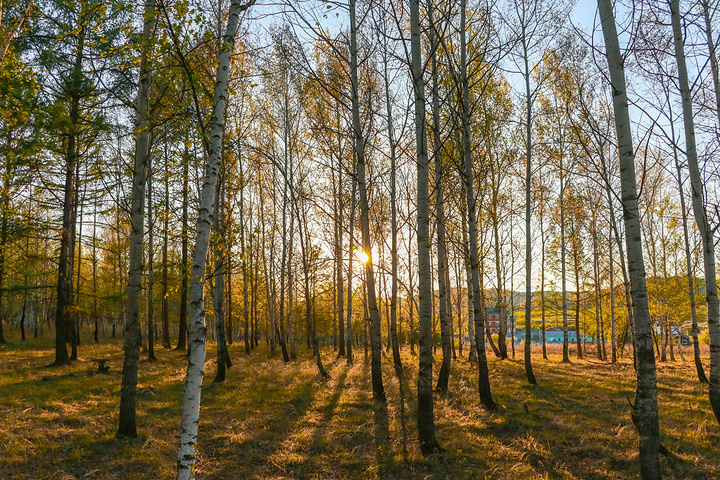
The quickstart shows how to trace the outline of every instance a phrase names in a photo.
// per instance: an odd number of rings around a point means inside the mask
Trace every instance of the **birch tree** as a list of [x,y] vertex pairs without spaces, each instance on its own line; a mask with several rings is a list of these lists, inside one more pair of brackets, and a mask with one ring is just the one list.
[[640,437],[639,456],[642,480],[661,479],[659,460],[659,430],[655,358],[652,344],[651,321],[649,312],[638,205],[633,145],[624,69],[624,60],[621,53],[611,0],[598,0],[598,4],[605,45],[611,84],[620,162],[620,170],[628,264],[632,297],[633,316],[635,323],[635,347],[637,363],[637,381],[635,403],[633,407],[632,418]]
[[432,388],[432,334],[431,330],[432,314],[432,297],[433,293],[430,260],[429,203],[429,161],[427,151],[427,136],[425,116],[425,99],[420,32],[420,11],[419,0],[410,0],[411,71],[414,95],[415,127],[417,166],[417,240],[418,251],[419,297],[418,319],[419,334],[418,407],[417,412],[418,432],[421,451],[425,455],[436,453],[440,448],[435,436]]
[[680,19],[679,0],[669,0],[671,15],[674,44],[678,71],[678,77],[682,102],[685,137],[685,144],[691,188],[691,196],[694,214],[702,242],[702,248],[705,278],[706,298],[708,309],[708,324],[710,340],[709,400],[716,419],[720,424],[720,308],[718,294],[715,260],[715,249],[713,232],[708,221],[704,198],[705,194],[698,164],[692,101],[684,50],[683,32]]
[[189,359],[183,398],[183,408],[177,466],[179,480],[195,479],[196,450],[202,382],[204,372],[206,337],[205,314],[203,294],[205,281],[206,260],[212,223],[212,216],[220,163],[229,70],[231,57],[240,20],[240,14],[254,4],[256,0],[250,0],[244,4],[239,0],[231,0],[226,29],[218,49],[218,63],[215,82],[212,114],[209,124],[209,149],[200,203],[197,232],[192,258],[190,298],[190,336],[189,341],[192,345]]
[[138,365],[141,333],[140,328],[140,303],[142,287],[144,215],[145,186],[150,149],[149,91],[151,79],[150,74],[150,58],[156,23],[156,0],[146,0],[143,15],[144,24],[143,29],[138,93],[135,108],[135,152],[131,196],[131,219],[130,260],[127,291],[127,305],[125,315],[125,334],[118,436],[137,437],[136,418],[136,400]]

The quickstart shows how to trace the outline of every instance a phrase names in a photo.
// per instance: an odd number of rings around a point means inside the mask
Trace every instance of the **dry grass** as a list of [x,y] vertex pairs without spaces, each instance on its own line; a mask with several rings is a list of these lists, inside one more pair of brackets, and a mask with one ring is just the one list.
[[[199,477],[205,479],[559,479],[623,479],[639,477],[636,459],[637,436],[631,424],[627,398],[633,398],[634,373],[630,364],[611,365],[590,361],[561,364],[557,355],[544,362],[536,354],[535,370],[540,386],[526,385],[522,360],[490,361],[491,383],[496,401],[503,407],[494,413],[485,412],[478,404],[476,369],[463,359],[454,363],[448,397],[435,399],[437,438],[446,451],[424,460],[417,445],[414,419],[416,358],[407,354],[405,388],[408,410],[408,460],[403,462],[398,382],[386,357],[384,378],[389,400],[387,405],[373,403],[370,390],[370,372],[361,348],[356,354],[356,363],[350,368],[329,349],[322,352],[332,379],[321,381],[308,351],[299,347],[300,359],[285,366],[278,355],[272,357],[264,346],[246,357],[237,345],[230,348],[234,363],[224,384],[210,384],[214,370],[214,348],[209,348],[199,436]],[[81,360],[65,368],[45,367],[54,359],[51,340],[0,346],[0,479],[173,479],[185,365],[183,353],[156,348],[157,363],[141,362],[138,407],[139,438],[130,440],[115,438],[122,361],[120,343],[80,346]],[[720,479],[720,428],[711,415],[705,389],[695,379],[692,363],[658,364],[662,442],[677,458],[661,460],[666,479]],[[96,368],[91,358],[109,358],[110,374],[60,378],[70,372],[89,372]]]

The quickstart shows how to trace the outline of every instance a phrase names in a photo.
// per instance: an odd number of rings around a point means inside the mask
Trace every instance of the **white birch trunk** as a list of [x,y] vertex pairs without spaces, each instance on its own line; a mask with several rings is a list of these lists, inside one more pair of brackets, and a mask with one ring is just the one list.
[[232,0],[230,7],[227,27],[218,50],[218,65],[216,75],[212,116],[210,122],[210,139],[209,152],[200,202],[197,236],[192,258],[190,301],[190,339],[191,346],[183,398],[183,409],[177,467],[179,480],[195,479],[196,447],[201,393],[206,351],[206,331],[203,295],[207,254],[212,224],[212,215],[221,156],[222,136],[231,56],[238,28],[240,13],[250,7],[256,0],[250,0],[245,5],[239,0]]
[[118,436],[136,437],[136,397],[140,339],[140,326],[139,321],[142,275],[142,266],[144,219],[144,199],[147,161],[149,153],[150,133],[148,114],[148,104],[150,81],[148,58],[150,53],[152,37],[155,29],[155,0],[147,0],[144,7],[143,50],[141,56],[139,88],[136,103],[136,120],[135,157],[132,190],[131,221],[132,227],[131,234],[125,335]]
[[679,9],[679,0],[670,0],[670,4],[675,51],[678,70],[678,76],[682,99],[682,105],[689,175],[691,183],[691,195],[694,214],[702,242],[704,267],[706,287],[706,299],[708,307],[708,324],[710,339],[710,355],[709,398],[716,420],[720,423],[720,309],[718,297],[713,233],[709,225],[705,208],[703,185],[698,164],[695,137],[692,102],[685,57]]
[[661,478],[659,459],[659,430],[655,358],[653,350],[651,326],[647,295],[635,172],[634,155],[623,62],[613,13],[612,0],[598,0],[598,4],[607,53],[607,57],[611,83],[620,163],[620,173],[627,253],[635,326],[635,341],[637,365],[637,384],[635,402],[631,415],[640,437],[639,454],[641,477],[645,480]]

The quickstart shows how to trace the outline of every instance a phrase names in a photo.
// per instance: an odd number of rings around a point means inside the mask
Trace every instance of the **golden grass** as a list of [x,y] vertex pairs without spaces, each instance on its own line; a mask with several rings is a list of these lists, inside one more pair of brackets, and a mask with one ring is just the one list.
[[[527,385],[522,360],[489,360],[494,398],[503,408],[489,414],[478,405],[476,368],[463,359],[453,363],[449,395],[435,398],[437,438],[446,451],[426,459],[421,456],[416,440],[415,423],[417,358],[405,353],[406,374],[404,384],[407,407],[408,460],[403,462],[399,386],[388,357],[384,358],[384,379],[388,397],[387,405],[372,402],[369,367],[361,349],[355,351],[356,363],[349,367],[329,349],[322,351],[331,379],[321,380],[308,350],[299,345],[299,359],[285,365],[279,355],[272,356],[264,345],[247,357],[238,344],[230,348],[234,363],[224,384],[211,384],[214,373],[214,345],[210,345],[203,394],[198,449],[198,477],[205,479],[617,479],[638,478],[637,435],[630,420],[628,400],[634,396],[634,372],[627,360],[615,366],[590,360],[561,364],[555,351],[546,362],[535,353],[535,369],[540,385]],[[186,359],[184,353],[156,348],[157,362],[141,361],[138,400],[138,439],[115,438],[122,359],[120,342],[80,346],[80,360],[65,368],[46,367],[53,359],[52,342],[46,339],[0,347],[0,479],[172,479],[174,475]],[[658,375],[662,442],[677,458],[661,460],[665,479],[720,479],[720,429],[710,412],[705,388],[696,381],[692,363],[659,364]],[[94,358],[108,358],[110,374],[61,378],[66,373],[94,371]]]

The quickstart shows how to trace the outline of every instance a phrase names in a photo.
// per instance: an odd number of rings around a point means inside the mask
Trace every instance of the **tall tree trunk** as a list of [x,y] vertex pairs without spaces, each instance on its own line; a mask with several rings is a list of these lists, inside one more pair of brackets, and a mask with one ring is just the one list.
[[[4,290],[6,251],[8,236],[9,197],[8,186],[3,184],[2,199],[2,204],[0,213],[1,217],[0,224],[0,344],[8,343],[5,339],[3,330],[4,308],[3,299]],[[65,360],[59,363],[57,353],[58,349],[56,343],[56,365],[60,365],[68,363],[66,343],[63,339],[61,353],[64,351]],[[60,333],[56,332],[56,342],[58,334]],[[62,338],[65,338],[64,333]]]
[[[680,164],[676,145],[673,145],[673,151],[674,161],[677,173],[678,187],[683,228],[686,270],[688,281],[688,288],[691,311],[691,325],[693,344],[694,361],[699,381],[704,384],[709,384],[708,379],[705,373],[700,355],[699,330],[697,319],[694,279],[691,257],[688,228],[687,209],[685,202],[685,194],[683,186],[682,170]],[[673,139],[675,139],[674,124],[671,122],[670,126]]]
[[151,78],[149,60],[155,28],[156,4],[155,0],[146,0],[143,14],[144,24],[138,92],[135,108],[135,152],[132,187],[131,222],[131,230],[126,314],[124,332],[124,359],[122,377],[118,436],[136,437],[136,396],[139,354],[141,334],[140,327],[140,301],[142,286],[143,254],[144,202],[146,177],[150,151],[150,124],[148,107]]
[[707,307],[708,305],[708,325],[710,340],[710,354],[709,399],[716,419],[720,424],[720,306],[718,296],[713,232],[709,225],[705,208],[703,185],[697,158],[691,93],[689,83],[684,51],[682,27],[680,21],[679,0],[670,0],[670,4],[676,60],[678,69],[678,76],[682,100],[685,136],[689,175],[691,184],[693,210],[702,241]]
[[[433,155],[435,179],[435,211],[437,246],[437,267],[439,311],[441,331],[442,353],[442,363],[438,375],[436,390],[441,393],[447,393],[451,364],[451,348],[452,334],[447,306],[447,280],[446,271],[447,267],[442,183],[443,169],[440,153],[441,148],[440,131],[440,104],[438,88],[438,78],[436,54],[437,44],[437,33],[433,16],[432,1],[428,7],[430,27],[431,70],[432,74],[432,105],[433,127]],[[428,278],[432,296],[432,280]]]
[[541,313],[542,345],[543,359],[547,361],[546,325],[546,304],[544,287],[545,289],[545,257],[546,253],[545,244],[546,243],[544,225],[542,212],[540,213],[541,243]]
[[187,346],[187,310],[188,288],[188,240],[189,236],[188,217],[189,185],[189,154],[186,146],[182,159],[183,178],[182,199],[182,222],[181,245],[181,263],[180,272],[181,276],[180,295],[179,328],[178,342],[176,350],[185,350]]
[[353,335],[352,324],[353,292],[352,288],[353,270],[353,260],[355,245],[354,243],[355,239],[355,221],[356,199],[357,179],[356,175],[355,162],[353,162],[353,172],[351,176],[352,180],[351,197],[351,207],[349,225],[349,247],[348,266],[347,289],[347,306],[346,353],[347,365],[353,364],[352,349]]
[[97,268],[97,252],[96,254],[97,246],[97,209],[98,197],[96,194],[94,197],[93,225],[92,242],[92,267],[93,289],[93,308],[94,330],[93,335],[95,343],[98,343],[99,328],[98,299],[97,289],[98,285]]
[[[461,199],[461,212],[463,243],[464,262],[466,277],[467,304],[468,326],[468,333],[470,344],[469,361],[473,363],[477,362],[477,347],[475,329],[474,314],[472,272],[472,264],[470,254],[468,234],[468,229],[464,228],[465,225],[469,225],[467,218],[467,213],[468,203]],[[467,181],[463,181],[463,193],[467,199],[467,193],[465,189]],[[482,332],[479,337],[482,338]]]
[[469,253],[472,277],[473,297],[473,313],[476,342],[480,401],[487,410],[493,410],[497,406],[492,398],[489,380],[489,375],[483,335],[485,329],[480,285],[476,217],[476,209],[473,178],[473,167],[470,139],[470,116],[469,79],[467,73],[466,15],[466,0],[461,0],[461,71],[462,93],[462,119],[463,137],[462,148],[464,159],[464,178],[468,217]]
[[153,211],[152,196],[152,161],[148,153],[147,166],[147,195],[148,239],[148,263],[147,286],[147,317],[148,339],[148,361],[155,361],[156,359],[154,352],[154,337],[155,333],[154,316],[153,290],[154,284],[154,221],[152,215]]
[[563,345],[562,362],[566,363],[570,363],[569,354],[568,321],[567,309],[566,264],[566,249],[565,226],[565,205],[564,197],[566,185],[565,174],[563,168],[563,159],[561,153],[560,158],[560,227],[561,249],[560,255],[561,257],[561,285],[562,305],[563,327]]
[[638,206],[632,135],[626,91],[623,61],[620,49],[611,0],[598,0],[599,9],[606,49],[611,84],[620,162],[620,173],[625,229],[635,326],[635,343],[637,363],[637,386],[632,418],[640,436],[639,453],[641,476],[644,480],[661,479],[659,460],[659,430],[655,360],[653,352],[651,333],[651,321],[649,313]]
[[82,25],[78,38],[78,50],[75,57],[73,73],[71,101],[69,115],[70,132],[67,136],[66,165],[63,205],[63,217],[58,272],[57,294],[55,358],[54,365],[64,365],[70,362],[67,351],[67,341],[72,339],[69,335],[74,336],[74,332],[68,331],[74,328],[72,317],[73,290],[74,242],[74,232],[76,220],[76,204],[78,152],[78,124],[80,120],[80,93],[82,78],[82,66],[86,27]]
[[216,351],[217,369],[213,383],[219,383],[224,382],[227,368],[232,365],[226,343],[225,324],[224,296],[225,292],[224,283],[225,252],[227,251],[224,203],[224,181],[225,171],[221,153],[220,179],[218,179],[213,218],[213,230],[215,234],[214,240],[212,297],[215,316],[216,340],[217,347]]
[[[249,271],[247,263],[250,256],[247,251],[246,234],[248,230],[246,226],[246,221],[245,204],[244,200],[245,196],[244,192],[246,183],[243,167],[243,161],[241,157],[239,164],[241,185],[240,192],[240,209],[239,216],[241,236],[241,241],[240,245],[242,254],[241,267],[243,279],[243,308],[244,330],[244,337],[245,353],[249,355],[251,347],[250,328],[249,291]],[[229,335],[232,337],[232,330]]]
[[719,122],[720,120],[720,78],[718,66],[716,47],[714,43],[710,15],[710,5],[708,0],[702,0],[703,12],[706,26],[705,30],[708,47],[708,50],[715,96],[715,107]]
[[376,296],[375,279],[373,265],[369,221],[369,207],[366,181],[365,146],[360,116],[357,49],[356,0],[349,0],[350,16],[350,65],[352,109],[352,121],[357,159],[357,177],[361,216],[361,230],[362,250],[367,254],[368,259],[365,263],[366,287],[368,305],[370,317],[370,339],[372,354],[371,363],[371,372],[374,399],[385,402],[386,398],[382,379],[381,362],[382,347],[381,338],[381,323]]
[[220,163],[225,110],[231,56],[238,28],[240,13],[252,5],[255,0],[250,0],[245,5],[239,0],[232,0],[230,6],[227,27],[218,49],[218,63],[214,93],[212,117],[209,124],[210,140],[207,163],[200,202],[196,241],[193,253],[192,280],[190,296],[190,317],[191,323],[190,342],[192,346],[189,360],[183,399],[183,410],[178,457],[178,480],[185,480],[195,478],[196,449],[200,402],[205,360],[205,348],[206,332],[203,294],[205,275],[206,259],[212,222],[212,212],[215,201],[216,187]]
[[415,130],[417,154],[417,234],[419,289],[419,307],[418,311],[419,341],[418,400],[417,414],[418,432],[422,455],[429,455],[438,452],[440,447],[435,437],[432,384],[432,335],[431,326],[433,289],[432,285],[430,253],[429,214],[429,161],[427,153],[427,140],[425,114],[425,100],[420,31],[420,15],[419,0],[411,0],[410,5],[411,51],[411,66],[414,96],[415,116]]
[[[81,283],[82,251],[82,228],[83,224],[82,211],[82,205],[85,195],[85,185],[83,188],[83,194],[81,199],[79,184],[75,192],[75,216],[77,220],[72,230],[73,248],[73,252],[72,257],[75,258],[75,251],[77,248],[77,264],[76,287],[73,296],[73,301],[74,311],[71,316],[71,336],[71,353],[70,360],[77,360],[77,348],[80,343],[80,312],[78,308]],[[80,165],[78,161],[76,168],[76,181],[80,184]]]
[[615,311],[614,272],[613,249],[613,245],[612,230],[609,230],[608,246],[609,256],[609,271],[610,293],[610,306],[611,328],[611,340],[612,362],[613,364],[617,362],[617,351],[616,328]]
[[169,179],[169,171],[167,149],[167,139],[164,144],[165,149],[164,168],[164,199],[163,222],[162,279],[162,311],[161,315],[162,319],[163,337],[162,344],[164,348],[171,348],[170,337],[169,312],[168,271],[169,223],[170,214]]
[[[525,25],[523,24],[522,42],[525,73],[524,71],[526,94],[526,138],[525,215],[526,242],[525,255],[526,272],[525,279],[526,286],[525,299],[525,326],[524,359],[526,374],[529,384],[538,384],[532,368],[531,354],[532,314],[532,256],[531,221],[531,211],[532,149],[532,105],[533,101],[530,88],[530,70],[528,62],[528,56],[527,39],[525,33]],[[515,292],[510,292],[513,297]]]
[[580,303],[581,295],[580,272],[580,257],[578,249],[578,246],[573,246],[573,251],[574,269],[576,284],[575,320],[576,342],[578,360],[583,358],[583,353],[582,349],[583,345],[580,332]]
[[[336,169],[337,178],[335,187],[334,204],[335,208],[334,215],[334,251],[336,275],[335,281],[336,287],[336,309],[338,328],[338,356],[346,356],[345,326],[344,311],[344,290],[342,245],[344,236],[342,227],[343,215],[343,198],[341,194],[343,182],[342,167],[342,156],[340,152],[340,133],[338,128],[338,165]],[[332,177],[335,178],[335,172]]]

